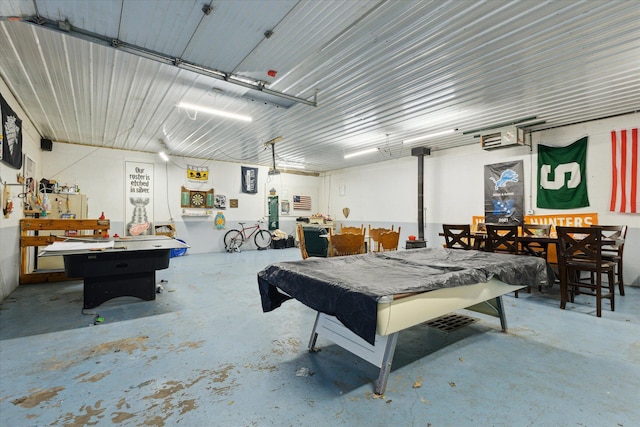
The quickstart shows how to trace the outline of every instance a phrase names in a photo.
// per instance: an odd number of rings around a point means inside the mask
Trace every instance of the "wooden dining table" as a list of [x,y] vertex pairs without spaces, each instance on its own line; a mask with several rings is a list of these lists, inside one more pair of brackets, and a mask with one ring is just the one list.
[[[557,266],[557,256],[559,240],[556,234],[553,232],[551,236],[527,235],[522,235],[518,236],[519,242],[535,242],[549,245],[549,250],[547,256],[547,261],[549,264]],[[470,233],[473,240],[474,238],[473,247],[476,250],[483,250],[485,244],[487,239],[487,233],[476,231]],[[604,238],[600,241],[602,246],[612,246],[624,244],[624,239],[622,238],[614,239]],[[560,306],[563,308],[568,300],[568,296],[566,286],[560,283],[560,288],[561,297]],[[557,271],[559,267],[555,267],[553,271]],[[439,233],[440,236],[444,236],[444,233]]]

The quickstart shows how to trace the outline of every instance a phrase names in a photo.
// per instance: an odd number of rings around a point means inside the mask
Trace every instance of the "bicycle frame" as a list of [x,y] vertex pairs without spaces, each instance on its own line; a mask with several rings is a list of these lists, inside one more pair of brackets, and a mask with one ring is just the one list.
[[[255,225],[249,226],[245,226],[244,223],[239,223],[240,227],[239,229],[234,229],[230,230],[225,234],[224,239],[225,247],[228,252],[237,251],[239,252],[239,248],[247,241],[253,238],[258,249],[265,249],[271,243],[271,233],[263,229],[261,225],[262,221],[259,220]],[[268,235],[268,239],[262,238],[264,232]],[[258,239],[260,236],[260,243],[258,243]]]
[[[249,240],[257,231],[261,229],[260,225],[259,223],[249,227],[242,227],[241,231],[244,240]],[[248,235],[246,234],[246,230],[254,230]]]

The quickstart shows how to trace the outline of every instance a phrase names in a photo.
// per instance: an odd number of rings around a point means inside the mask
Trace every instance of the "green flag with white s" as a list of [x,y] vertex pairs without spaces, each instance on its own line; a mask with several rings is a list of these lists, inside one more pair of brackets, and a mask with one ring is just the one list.
[[584,137],[568,146],[564,147],[554,147],[542,145],[538,145],[538,179],[537,208],[566,209],[577,208],[589,206],[587,187],[586,162],[587,145],[588,137]]

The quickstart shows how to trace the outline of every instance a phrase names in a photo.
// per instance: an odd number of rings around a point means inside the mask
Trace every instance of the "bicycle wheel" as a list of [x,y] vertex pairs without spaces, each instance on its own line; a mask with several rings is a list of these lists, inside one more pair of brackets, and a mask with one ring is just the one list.
[[271,233],[265,230],[261,230],[256,233],[256,234],[254,238],[254,242],[257,248],[260,249],[265,249],[270,246],[271,240]]
[[242,244],[244,239],[243,238],[241,231],[236,229],[232,229],[227,232],[224,236],[225,249],[230,252],[238,249]]

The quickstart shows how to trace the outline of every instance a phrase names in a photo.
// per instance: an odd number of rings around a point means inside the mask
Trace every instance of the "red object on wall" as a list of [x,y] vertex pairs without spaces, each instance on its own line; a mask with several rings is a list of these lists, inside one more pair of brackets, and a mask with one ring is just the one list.
[[277,71],[275,70],[268,70],[267,74],[271,77],[275,77],[277,73]]

